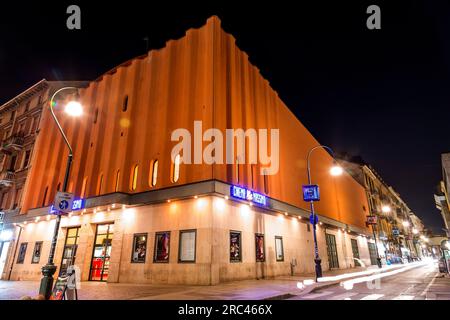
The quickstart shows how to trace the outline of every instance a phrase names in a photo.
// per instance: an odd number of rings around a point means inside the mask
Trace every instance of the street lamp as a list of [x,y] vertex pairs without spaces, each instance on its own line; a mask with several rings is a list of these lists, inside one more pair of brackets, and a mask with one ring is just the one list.
[[[54,257],[61,218],[61,214],[57,214],[56,222],[51,244],[49,256],[47,264],[41,268],[43,276],[41,280],[39,294],[44,296],[46,300],[50,298],[53,285],[53,276],[55,273],[57,268],[54,263]],[[75,87],[63,87],[56,91],[52,96],[50,100],[50,111],[55,122],[69,150],[65,174],[62,189],[63,193],[67,191],[67,186],[73,155],[73,150],[59,122],[54,113],[53,109],[56,104],[54,100],[57,94],[64,90],[79,90]],[[80,103],[75,100],[70,100],[65,106],[64,111],[70,116],[77,117],[82,115],[83,109]]]
[[391,211],[391,209],[389,205],[383,205],[382,208],[382,212],[385,213],[390,213]]
[[[317,240],[316,230],[316,226],[317,222],[316,217],[314,210],[314,200],[310,200],[310,205],[312,217],[313,230],[314,244],[315,260],[314,258],[315,266],[316,280],[322,276],[321,260],[319,254]],[[310,161],[310,157],[313,151],[319,148],[322,148],[329,152],[334,159],[334,152],[329,146],[319,145],[314,147],[308,152],[307,159],[307,166],[308,184],[311,185]],[[338,176],[343,173],[343,169],[337,164],[336,160],[334,160],[333,165],[330,169],[330,174],[333,176]]]

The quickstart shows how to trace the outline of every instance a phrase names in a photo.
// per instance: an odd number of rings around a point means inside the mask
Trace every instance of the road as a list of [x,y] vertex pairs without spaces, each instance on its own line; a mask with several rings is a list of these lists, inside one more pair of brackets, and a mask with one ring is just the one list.
[[437,267],[437,263],[430,263],[430,264],[412,269],[395,275],[382,278],[379,281],[365,282],[354,284],[352,289],[347,290],[340,284],[320,289],[305,295],[292,298],[289,300],[450,300],[450,278],[446,278],[440,277]]

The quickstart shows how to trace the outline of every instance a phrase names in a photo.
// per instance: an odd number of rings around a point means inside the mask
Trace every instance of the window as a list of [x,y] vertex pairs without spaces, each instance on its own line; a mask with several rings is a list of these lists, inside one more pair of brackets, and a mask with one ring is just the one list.
[[145,263],[146,256],[147,240],[147,233],[142,233],[144,234],[134,234],[133,247],[132,255],[131,260],[132,263]]
[[21,197],[22,193],[22,187],[16,189],[15,197],[13,207],[13,209],[17,208],[20,202]]
[[25,111],[26,113],[29,109],[31,101],[28,101],[25,106]]
[[276,261],[279,262],[284,261],[284,256],[283,241],[282,237],[278,236],[276,236],[275,239],[275,243]]
[[123,100],[122,111],[125,112],[127,111],[128,103],[128,95],[125,95],[124,99]]
[[58,183],[56,190],[59,191],[61,191],[61,183]]
[[179,154],[175,156],[173,167],[173,171],[172,182],[176,183],[179,179],[180,163],[180,156]]
[[264,241],[264,235],[262,234],[256,234],[255,237],[255,243],[256,257],[256,261],[259,262],[264,262],[265,260],[265,253],[264,246],[265,248]]
[[168,263],[169,261],[170,236],[170,231],[165,231],[167,232],[157,232],[155,236],[155,240],[154,261],[156,263]]
[[138,171],[139,166],[137,165],[135,165],[132,170],[131,177],[130,189],[133,191],[135,191],[137,189]]
[[15,155],[11,157],[10,165],[9,167],[9,171],[15,172],[13,171],[15,171],[15,167],[17,158],[17,156]]
[[255,171],[254,173],[255,169],[255,165],[253,163],[250,167],[251,171],[251,181],[252,189],[255,189]]
[[68,228],[66,233],[66,237],[63,251],[61,264],[60,271],[60,275],[65,275],[69,266],[75,265],[76,254],[78,245],[79,235],[79,231],[80,227],[74,227],[72,228]]
[[23,166],[24,169],[28,167],[29,162],[31,153],[31,150],[27,150],[25,153],[24,159]]
[[268,175],[268,170],[266,169],[263,170],[264,177],[263,175],[264,181],[264,193],[267,194],[269,193]]
[[96,108],[94,113],[94,117],[93,122],[94,124],[97,123],[98,115],[98,108]]
[[11,112],[10,117],[10,121],[13,121],[15,117],[16,111],[15,110]]
[[239,177],[240,175],[239,168],[240,160],[239,162],[239,157],[240,156],[236,157],[236,180],[238,184],[240,181]]
[[18,256],[17,263],[18,264],[23,264],[24,262],[28,243],[21,243]]
[[327,233],[326,236],[327,251],[329,266],[330,269],[339,268],[339,264],[338,259],[336,241],[335,236]]
[[119,190],[120,174],[120,170],[117,170],[116,174],[115,185],[115,189],[114,187],[115,192],[118,192]]
[[46,205],[47,199],[48,187],[49,186],[47,186],[44,191],[43,199],[42,201],[42,205],[40,206],[45,207]]
[[84,177],[82,184],[82,188],[80,194],[81,197],[84,198],[86,194],[86,190],[87,182],[88,177]]
[[182,230],[184,231],[180,231],[179,246],[179,257],[178,261],[181,262],[195,262],[196,258],[196,230]]
[[97,186],[97,195],[101,195],[100,194],[102,190],[103,180],[103,174],[101,173],[99,177],[98,183]]
[[39,263],[42,249],[43,242],[41,241],[37,242],[36,241],[35,246],[33,252],[32,260],[31,262],[32,264],[36,264]]
[[235,231],[231,231],[230,234],[230,262],[240,262],[242,261],[241,242],[241,232]]
[[38,99],[38,105],[41,105],[42,101],[42,96],[39,96]]
[[155,187],[157,183],[158,167],[158,160],[154,160],[152,165],[150,181],[150,186]]
[[356,239],[351,239],[351,243],[353,256],[354,260],[355,266],[361,266],[360,261],[359,262],[360,257],[359,253],[358,244]]

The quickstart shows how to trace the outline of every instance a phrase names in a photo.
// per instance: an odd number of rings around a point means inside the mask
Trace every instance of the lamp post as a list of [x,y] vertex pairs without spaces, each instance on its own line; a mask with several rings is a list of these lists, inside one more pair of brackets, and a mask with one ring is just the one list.
[[[50,298],[53,285],[53,276],[55,273],[57,268],[54,262],[54,257],[61,218],[61,214],[57,214],[56,222],[52,239],[48,261],[46,265],[42,267],[42,272],[43,276],[41,280],[39,294],[44,296],[46,300]],[[56,91],[52,96],[50,100],[50,112],[69,150],[65,174],[62,189],[63,193],[67,191],[68,180],[73,156],[73,150],[59,122],[54,113],[54,99],[58,93],[64,90],[79,90],[75,87],[63,87]],[[72,100],[65,105],[65,112],[72,116],[80,116],[82,113],[82,108],[80,103]]]
[[[321,261],[319,254],[317,241],[316,228],[317,221],[314,209],[314,201],[310,199],[310,207],[312,218],[313,229],[314,245],[314,257],[315,266],[316,280],[322,276],[322,272]],[[314,147],[308,152],[307,159],[307,168],[308,184],[310,185],[312,184],[311,180],[310,165],[310,158],[313,151],[317,149],[322,148],[329,152],[334,159],[334,152],[329,146],[319,145]],[[341,167],[337,165],[336,161],[334,160],[334,165],[330,170],[330,174],[334,176],[341,175],[343,171]]]

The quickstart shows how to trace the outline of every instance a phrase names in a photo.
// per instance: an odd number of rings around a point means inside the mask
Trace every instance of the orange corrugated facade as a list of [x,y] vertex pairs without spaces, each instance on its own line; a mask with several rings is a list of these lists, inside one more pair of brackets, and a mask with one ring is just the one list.
[[[90,83],[89,87],[81,90],[81,100],[86,111],[81,118],[69,119],[59,110],[57,114],[74,150],[74,161],[69,182],[69,190],[82,197],[83,180],[87,178],[84,197],[96,196],[102,179],[100,194],[116,192],[116,177],[119,170],[118,192],[134,193],[212,179],[216,179],[237,185],[234,165],[181,164],[180,179],[175,184],[171,180],[171,151],[176,142],[171,142],[171,132],[178,128],[185,128],[194,133],[193,122],[200,119],[203,123],[203,129],[218,128],[225,134],[225,128],[280,129],[280,169],[278,174],[268,177],[268,196],[305,209],[310,207],[301,199],[301,186],[307,182],[306,169],[306,157],[309,150],[319,144],[308,131],[284,104],[270,85],[249,61],[247,55],[236,46],[234,38],[222,30],[218,17],[211,17],[202,28],[188,30],[184,38],[169,41],[163,49],[150,51],[147,55],[129,61]],[[328,171],[333,159],[323,150],[317,150],[312,157],[312,181],[320,185],[321,201],[315,204],[318,213],[344,223],[364,228],[367,202],[364,190],[348,173],[336,178],[329,175]],[[41,128],[34,152],[33,165],[22,211],[50,204],[54,196],[58,183],[62,183],[67,155],[67,149],[47,109],[42,116]],[[263,175],[255,175],[252,183],[250,165],[242,165],[242,179],[239,183],[264,194]],[[156,158],[159,164],[157,185],[152,187],[149,179],[151,164]],[[134,165],[138,165],[137,188],[132,191],[129,186]],[[125,96],[129,96],[127,108],[123,110]],[[48,187],[48,191],[44,204],[44,190]]]

